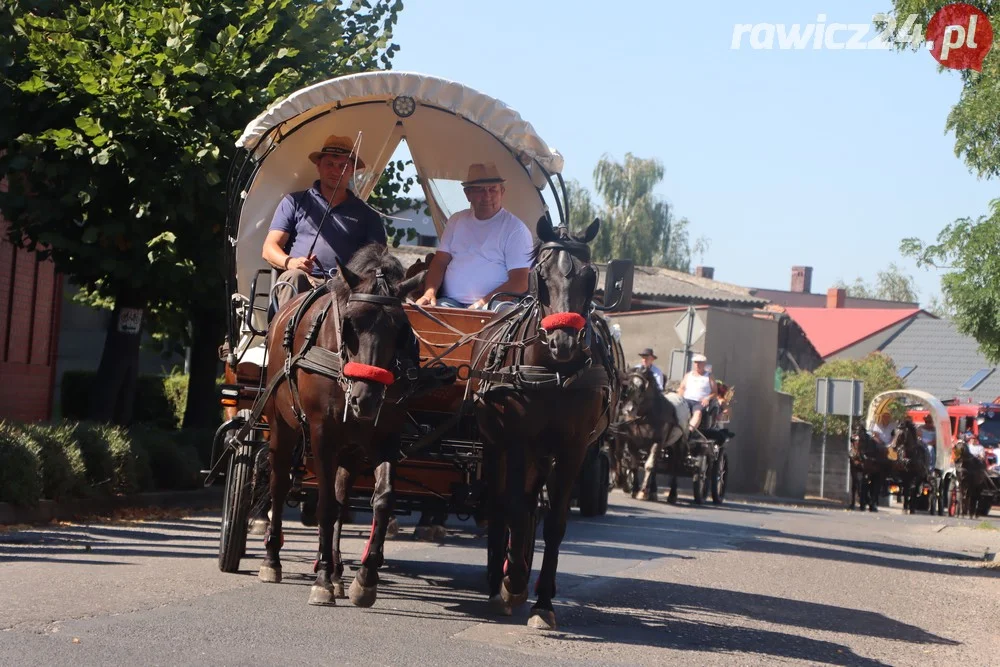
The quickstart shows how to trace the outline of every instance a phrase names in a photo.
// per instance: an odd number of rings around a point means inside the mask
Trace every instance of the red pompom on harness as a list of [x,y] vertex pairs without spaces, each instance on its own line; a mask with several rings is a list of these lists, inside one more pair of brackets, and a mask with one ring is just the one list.
[[542,319],[541,326],[545,331],[549,331],[560,328],[569,328],[578,331],[582,330],[586,325],[586,319],[582,316],[576,313],[570,312],[563,312],[550,315]]
[[354,362],[348,362],[343,369],[343,376],[353,379],[369,380],[388,386],[393,384],[394,380],[393,373],[385,369],[365,364]]

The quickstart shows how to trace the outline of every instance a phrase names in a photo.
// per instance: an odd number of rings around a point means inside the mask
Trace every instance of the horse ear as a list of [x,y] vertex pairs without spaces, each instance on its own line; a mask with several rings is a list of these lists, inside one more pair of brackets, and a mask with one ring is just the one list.
[[336,262],[339,273],[352,291],[360,285],[361,281],[360,277],[349,269],[337,257]]
[[427,270],[423,270],[411,277],[401,281],[397,285],[397,293],[400,297],[404,297],[418,287],[422,282],[427,274]]
[[551,220],[547,214],[539,218],[536,228],[537,237],[544,242],[550,242],[556,240],[556,237],[552,225]]
[[588,244],[595,239],[599,231],[600,225],[600,218],[595,218],[593,222],[588,226],[583,237],[583,241]]

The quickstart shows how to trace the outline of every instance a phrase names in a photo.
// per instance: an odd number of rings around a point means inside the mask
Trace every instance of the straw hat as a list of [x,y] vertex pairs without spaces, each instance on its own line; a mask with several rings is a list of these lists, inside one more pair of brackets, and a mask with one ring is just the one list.
[[309,158],[315,165],[324,154],[339,155],[347,155],[351,157],[352,161],[356,160],[356,169],[364,169],[366,166],[363,160],[353,152],[354,143],[349,137],[334,135],[330,135],[325,141],[323,146],[320,150],[310,153]]
[[467,180],[460,185],[464,188],[505,182],[494,163],[476,163],[469,166]]

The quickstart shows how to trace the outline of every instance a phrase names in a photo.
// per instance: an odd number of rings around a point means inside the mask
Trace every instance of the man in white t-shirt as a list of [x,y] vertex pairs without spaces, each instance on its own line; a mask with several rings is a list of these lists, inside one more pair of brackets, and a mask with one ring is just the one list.
[[523,293],[527,291],[533,245],[532,234],[522,221],[502,207],[505,182],[494,164],[471,164],[463,189],[472,208],[453,214],[448,221],[438,249],[432,260],[425,279],[425,293],[417,300],[417,304],[478,309],[485,308],[493,295],[500,293]]

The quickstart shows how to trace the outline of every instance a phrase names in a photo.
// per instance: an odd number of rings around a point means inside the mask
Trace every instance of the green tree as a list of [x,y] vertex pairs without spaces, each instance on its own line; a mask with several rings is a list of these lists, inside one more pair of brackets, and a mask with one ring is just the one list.
[[[812,423],[817,434],[823,427],[823,416],[815,411],[816,385],[816,378],[825,377],[837,379],[858,379],[864,381],[864,398],[866,403],[879,393],[905,388],[903,383],[891,358],[881,353],[875,352],[861,360],[838,360],[826,362],[813,372],[790,373],[784,376],[781,390],[793,396],[793,414],[798,418]],[[828,435],[842,436],[847,434],[848,418],[844,416],[827,416]]]
[[[900,247],[903,254],[915,258],[920,266],[945,270],[942,279],[942,304],[946,313],[950,313],[960,331],[975,338],[985,356],[995,362],[1000,362],[1000,322],[996,314],[1000,309],[1000,262],[996,250],[1000,241],[1000,200],[993,200],[988,213],[975,219],[969,217],[961,218],[945,227],[932,244],[916,238],[904,238]],[[945,131],[955,133],[955,154],[962,158],[971,171],[981,178],[992,179],[1000,174],[1000,51],[995,44],[982,63],[982,71],[966,70],[958,72],[940,67],[941,72],[962,78],[962,92],[946,119]],[[878,23],[890,38],[905,24],[904,17],[915,16],[915,26],[926,26],[931,17],[948,2],[944,0],[893,0],[887,19]],[[1000,24],[1000,0],[980,0],[974,4],[988,15],[995,31]],[[908,44],[896,43],[896,49],[923,48],[922,33]]]
[[[595,206],[587,189],[574,180],[567,183],[571,230],[582,231],[596,216],[602,219],[601,232],[592,244],[592,250],[595,260],[604,261],[617,257],[630,258],[638,265],[661,266],[683,271],[689,271],[692,251],[688,233],[689,223],[686,218],[675,219],[668,203],[657,196],[653,190],[663,180],[664,168],[658,160],[638,158],[629,153],[622,164],[605,155],[598,163],[593,174],[597,192],[602,200],[602,206]],[[696,243],[700,249],[707,248],[707,240],[699,239]]]
[[0,108],[6,121],[0,125],[0,173],[8,177],[8,191],[0,193],[0,209],[11,223],[10,238],[54,260],[58,269],[84,288],[94,301],[114,305],[115,313],[102,357],[93,416],[127,422],[135,379],[139,334],[115,325],[124,322],[191,336],[192,372],[185,426],[209,425],[216,420],[215,378],[224,319],[221,249],[225,215],[224,174],[243,126],[266,106],[303,85],[342,74],[389,66],[397,46],[391,43],[392,28],[403,5],[399,0],[341,2],[337,0],[249,0],[235,4],[202,0],[58,0],[25,3],[15,0],[0,4]]
[[994,363],[1000,362],[1000,256],[997,250],[1000,246],[1000,198],[991,202],[991,214],[977,219],[965,218],[948,225],[938,236],[936,242],[927,244],[915,238],[904,239],[900,248],[904,254],[915,258],[919,265],[945,270],[941,280],[944,303],[953,309],[953,319],[959,331],[976,339],[983,354]]
[[869,283],[859,276],[852,284],[849,285],[839,280],[834,286],[846,289],[848,295],[852,297],[900,302],[919,302],[919,296],[913,276],[904,273],[901,268],[894,263],[890,263],[887,269],[878,272],[874,284]]

